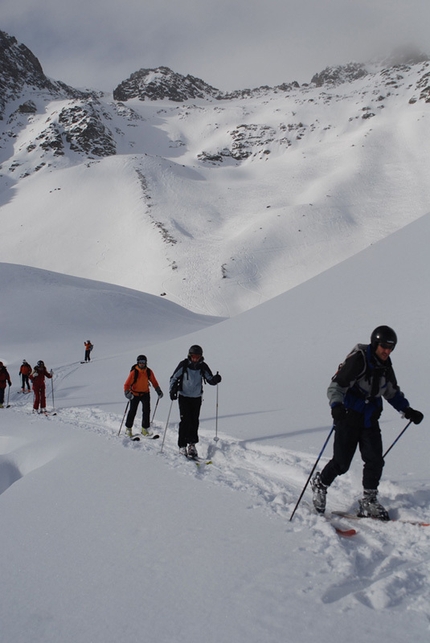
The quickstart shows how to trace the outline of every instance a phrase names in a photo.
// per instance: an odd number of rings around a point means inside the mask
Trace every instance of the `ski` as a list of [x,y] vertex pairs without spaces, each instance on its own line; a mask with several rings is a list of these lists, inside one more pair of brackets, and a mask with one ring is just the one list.
[[323,514],[318,514],[325,518],[327,522],[331,525],[337,534],[342,537],[352,537],[358,534],[357,530],[353,528],[347,528],[345,529],[340,527],[332,521],[330,517]]
[[189,460],[195,462],[196,466],[200,467],[199,466],[212,464],[212,460],[205,460],[197,456],[192,456],[186,455],[185,457]]
[[132,436],[126,436],[132,441],[139,441],[142,439],[150,439],[155,440],[160,438],[159,434],[150,435],[146,436],[137,434],[133,434]]
[[37,415],[46,416],[44,417],[56,416],[57,414],[56,410],[52,412],[44,411],[39,412],[39,411],[34,410],[33,409],[32,414]]
[[[418,526],[422,526],[425,527],[430,526],[430,523],[424,522],[425,521],[402,519],[392,519],[385,521],[379,519],[375,517],[369,517],[373,520],[378,521],[382,523],[393,522],[397,522],[406,524],[410,524]],[[360,520],[364,519],[365,520],[370,518],[368,517],[360,516],[346,512],[340,511],[333,511],[332,515],[340,517],[351,520]]]
[[344,517],[342,516],[337,516],[333,514],[329,515],[322,513],[316,512],[314,508],[307,505],[311,512],[315,515],[315,514],[326,521],[333,528],[337,535],[341,537],[352,537],[358,534],[357,530],[353,528],[343,528],[338,525],[335,521],[337,517]]

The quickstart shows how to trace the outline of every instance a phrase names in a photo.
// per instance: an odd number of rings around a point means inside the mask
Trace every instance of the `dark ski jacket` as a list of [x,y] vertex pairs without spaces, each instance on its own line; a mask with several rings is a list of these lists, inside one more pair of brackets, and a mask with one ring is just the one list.
[[371,345],[357,344],[337,370],[328,388],[327,393],[331,407],[342,403],[347,410],[347,422],[352,425],[368,427],[377,426],[383,407],[382,396],[398,411],[402,412],[409,406],[409,402],[399,388],[390,357],[384,362],[377,359]]
[[0,388],[6,388],[6,387],[7,382],[11,387],[11,382],[9,374],[5,366],[4,365],[0,367]]
[[201,396],[203,392],[203,381],[207,381],[210,385],[216,385],[217,381],[212,381],[214,376],[208,365],[203,361],[195,363],[187,358],[179,363],[170,379],[170,383],[169,388],[170,392],[174,391],[185,397],[191,397],[196,398]]

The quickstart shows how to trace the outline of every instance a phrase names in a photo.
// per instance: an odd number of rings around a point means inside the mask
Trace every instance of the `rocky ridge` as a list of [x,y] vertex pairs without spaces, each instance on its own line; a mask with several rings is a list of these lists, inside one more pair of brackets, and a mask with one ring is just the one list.
[[[293,117],[265,122],[250,116],[258,114],[258,105],[285,96],[294,103],[305,105],[307,101],[326,106],[348,98],[358,91],[364,104],[349,117],[351,121],[359,118],[365,120],[375,117],[402,85],[411,77],[409,103],[430,102],[430,71],[428,55],[412,52],[387,60],[392,66],[368,65],[356,63],[327,68],[313,76],[310,83],[300,86],[297,82],[287,83],[274,87],[265,86],[226,93],[190,75],[184,76],[166,67],[136,71],[113,90],[113,102],[92,91],[82,92],[45,76],[40,62],[28,48],[4,32],[0,32],[0,118],[4,124],[0,131],[0,159],[3,171],[22,178],[49,165],[56,164],[63,157],[91,160],[115,155],[119,147],[135,148],[136,144],[128,133],[145,120],[134,102],[163,103],[163,118],[193,119],[199,110],[205,109],[214,116],[214,129],[219,127],[215,120],[216,113],[233,101],[243,103],[244,122],[231,122],[225,128],[225,145],[212,147],[203,142],[201,149],[195,152],[195,160],[212,167],[226,163],[240,164],[248,159],[267,160],[270,154],[285,151],[322,126],[317,122],[305,122]],[[187,147],[187,141],[180,138],[170,142],[169,148]],[[331,128],[331,123],[324,123],[323,131]]]

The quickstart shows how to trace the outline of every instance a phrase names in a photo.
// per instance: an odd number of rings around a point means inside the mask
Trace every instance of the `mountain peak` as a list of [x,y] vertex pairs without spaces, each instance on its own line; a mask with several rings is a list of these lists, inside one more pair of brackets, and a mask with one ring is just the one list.
[[219,98],[222,93],[202,80],[190,75],[184,76],[178,73],[173,72],[169,67],[161,66],[154,69],[141,69],[131,74],[129,78],[118,85],[113,92],[113,96],[115,100],[124,101],[134,98],[139,98],[139,100],[161,100],[165,99],[177,102],[182,102],[189,99],[202,98]]
[[0,116],[4,111],[6,104],[11,100],[18,98],[22,93],[25,86],[31,87],[68,98],[81,98],[89,96],[89,92],[81,92],[68,86],[60,81],[53,81],[47,78],[37,57],[24,44],[18,43],[15,37],[9,36],[6,32],[0,31]]

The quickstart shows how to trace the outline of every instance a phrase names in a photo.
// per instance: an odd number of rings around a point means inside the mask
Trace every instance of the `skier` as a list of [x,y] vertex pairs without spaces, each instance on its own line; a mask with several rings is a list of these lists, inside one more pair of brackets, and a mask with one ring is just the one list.
[[0,408],[4,408],[4,396],[7,383],[10,387],[12,385],[9,374],[6,367],[4,366],[3,362],[0,362]]
[[370,344],[357,344],[338,369],[332,379],[327,391],[335,430],[333,456],[321,472],[317,472],[311,481],[314,507],[320,514],[325,512],[327,489],[336,477],[347,472],[358,445],[364,463],[362,480],[364,489],[363,498],[358,501],[359,509],[358,516],[389,520],[388,512],[377,500],[378,487],[384,464],[381,432],[378,421],[382,411],[382,396],[398,411],[415,424],[419,424],[424,417],[422,413],[411,408],[408,401],[398,386],[390,356],[397,343],[397,336],[393,329],[387,326],[378,326],[371,334]]
[[151,436],[153,433],[150,428],[150,398],[149,385],[152,384],[159,398],[163,398],[163,393],[153,372],[147,365],[147,359],[145,355],[139,355],[137,358],[137,363],[132,366],[129,374],[124,385],[124,391],[125,395],[130,401],[130,406],[125,425],[127,435],[132,436],[132,429],[135,417],[140,403],[142,404],[142,426],[141,433],[145,436]]
[[90,340],[87,340],[84,344],[85,350],[84,361],[87,362],[91,361],[90,355],[93,348],[94,347]]
[[196,344],[189,348],[188,357],[180,362],[170,379],[170,387],[169,391],[171,400],[178,399],[180,418],[178,438],[178,445],[181,454],[194,458],[198,457],[196,445],[199,441],[198,432],[200,411],[202,402],[203,386],[203,380],[211,385],[215,385],[222,381],[218,372],[214,375],[209,367],[204,361],[202,348]]
[[53,371],[48,372],[43,361],[39,360],[33,370],[33,371],[29,377],[32,382],[34,395],[33,412],[38,412],[40,406],[40,413],[46,413],[46,394],[45,377],[51,379],[53,375]]
[[29,376],[32,372],[32,368],[30,364],[24,359],[21,366],[19,372],[20,377],[21,375],[22,383],[22,393],[25,393],[26,388],[28,393],[29,391],[30,393],[30,387]]

